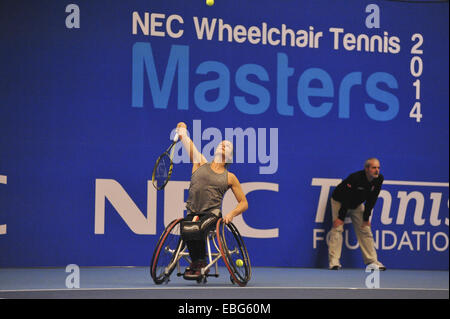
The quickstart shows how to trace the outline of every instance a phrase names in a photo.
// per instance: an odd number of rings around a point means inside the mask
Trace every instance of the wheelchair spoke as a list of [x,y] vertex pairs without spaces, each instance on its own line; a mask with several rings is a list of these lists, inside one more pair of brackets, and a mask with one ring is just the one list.
[[185,246],[179,235],[179,219],[169,224],[160,239],[158,243],[154,254],[152,260],[150,272],[153,279],[156,284],[160,284],[167,281],[169,277],[177,265],[178,262],[181,257],[181,253]]
[[[245,286],[251,277],[251,266],[246,247],[239,233],[233,224],[224,224],[222,219],[218,219],[216,226],[215,231],[209,233],[207,239],[207,252],[209,260],[209,264],[202,268],[202,278],[206,279],[207,276],[212,276],[208,272],[214,265],[216,269],[214,276],[218,277],[218,260],[222,258],[230,274],[231,281],[241,286]],[[150,273],[154,282],[157,284],[168,283],[171,275],[175,268],[179,269],[177,275],[181,276],[180,266],[185,263],[192,264],[189,255],[186,249],[186,245],[180,235],[180,225],[182,218],[171,222],[167,227],[159,239],[152,258],[150,269]],[[214,247],[217,252],[212,251]],[[210,244],[212,239],[213,245]]]
[[241,286],[245,286],[250,279],[251,275],[251,267],[246,248],[240,235],[235,226],[231,223],[227,225],[220,221],[222,223],[217,225],[218,237],[220,237],[220,247],[226,266],[230,273],[233,282],[238,284]]

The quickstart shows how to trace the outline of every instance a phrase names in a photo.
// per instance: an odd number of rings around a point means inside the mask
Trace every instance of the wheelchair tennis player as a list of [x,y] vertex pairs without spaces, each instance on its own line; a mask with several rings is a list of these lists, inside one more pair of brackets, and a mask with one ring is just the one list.
[[233,146],[231,142],[226,140],[222,141],[216,148],[214,158],[212,162],[208,163],[204,156],[198,151],[193,142],[187,135],[187,127],[185,123],[181,122],[177,124],[177,132],[184,148],[188,151],[192,166],[192,172],[188,198],[186,204],[188,214],[181,223],[181,235],[187,246],[192,263],[186,268],[183,278],[189,280],[197,280],[201,275],[201,269],[207,265],[206,258],[206,234],[215,227],[218,219],[222,217],[221,207],[224,195],[230,187],[238,203],[236,207],[223,217],[223,221],[227,224],[231,222],[233,218],[241,214],[248,209],[248,203],[239,181],[236,176],[227,169],[228,164],[232,162],[233,154]]

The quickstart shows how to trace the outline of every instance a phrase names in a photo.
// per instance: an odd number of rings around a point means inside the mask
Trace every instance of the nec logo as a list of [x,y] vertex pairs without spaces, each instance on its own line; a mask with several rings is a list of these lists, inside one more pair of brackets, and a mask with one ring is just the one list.
[[[145,216],[122,186],[116,180],[110,179],[96,179],[95,198],[95,234],[105,234],[105,208],[106,200],[108,200],[123,220],[134,233],[142,235],[157,235],[157,192],[153,186],[151,181],[147,181],[147,216]],[[173,220],[184,216],[185,207],[184,194],[189,187],[189,181],[170,181],[164,189],[164,226],[166,226]],[[279,228],[265,229],[260,229],[254,228],[247,224],[241,215],[234,218],[233,222],[239,229],[242,236],[256,238],[274,238],[279,237]],[[245,194],[260,190],[278,192],[280,186],[274,183],[258,182],[250,182],[240,184]],[[230,211],[237,203],[230,191],[228,191],[223,200],[223,211]]]

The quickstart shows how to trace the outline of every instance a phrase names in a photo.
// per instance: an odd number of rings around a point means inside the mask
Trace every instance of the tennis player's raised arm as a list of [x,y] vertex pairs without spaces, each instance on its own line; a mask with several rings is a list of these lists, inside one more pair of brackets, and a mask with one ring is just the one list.
[[187,126],[184,122],[180,122],[177,126],[177,131],[179,135],[181,141],[184,147],[188,152],[190,159],[190,160],[193,165],[193,167],[192,172],[193,172],[199,167],[207,162],[206,158],[198,150],[192,141],[187,134]]

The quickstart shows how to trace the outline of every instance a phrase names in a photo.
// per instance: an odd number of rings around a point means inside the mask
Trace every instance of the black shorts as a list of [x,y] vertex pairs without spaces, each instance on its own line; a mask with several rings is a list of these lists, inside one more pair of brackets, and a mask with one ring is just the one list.
[[[187,215],[181,223],[181,234],[182,238],[186,241],[195,240],[204,240],[209,231],[214,229],[216,225],[217,221],[220,217],[210,212],[206,212],[204,213],[191,213]],[[193,222],[193,219],[198,215],[198,220]]]

